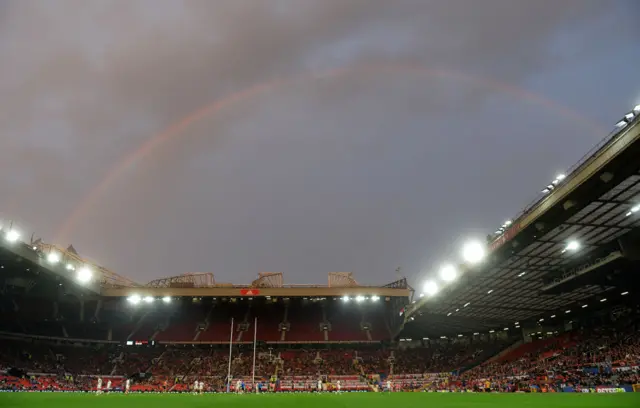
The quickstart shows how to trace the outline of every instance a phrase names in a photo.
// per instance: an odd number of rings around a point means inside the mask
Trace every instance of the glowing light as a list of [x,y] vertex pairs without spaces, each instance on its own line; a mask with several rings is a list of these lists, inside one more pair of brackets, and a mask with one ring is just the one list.
[[5,233],[5,239],[10,242],[12,243],[17,241],[19,239],[21,234],[17,231],[13,229],[10,230]]
[[87,283],[92,279],[93,275],[92,271],[86,267],[83,267],[77,271],[77,275],[76,276],[77,280],[81,283]]
[[143,300],[147,303],[152,303],[154,300],[154,298],[150,296],[146,296]]
[[440,277],[446,282],[451,282],[456,279],[457,275],[457,271],[453,265],[446,265],[441,268],[440,273]]
[[162,298],[162,301],[165,303],[171,303],[172,299],[171,297],[167,296],[166,296]]
[[132,304],[135,305],[139,304],[141,300],[141,297],[135,293],[127,298],[127,301]]
[[342,297],[342,301],[344,302],[348,302],[350,300],[348,296],[347,297],[346,295]]
[[50,252],[47,257],[47,261],[52,264],[56,264],[56,263],[60,262],[61,258],[59,254],[56,252]]
[[468,243],[463,247],[462,256],[465,261],[471,264],[476,264],[480,262],[484,259],[486,253],[485,248],[479,241],[473,241]]
[[574,252],[580,249],[580,243],[574,240],[571,240],[567,245],[565,249],[565,251],[569,251]]
[[433,296],[437,294],[438,292],[438,286],[434,281],[430,281],[425,283],[424,288],[424,292],[429,296]]
[[376,295],[375,295],[371,297],[371,299],[374,303],[375,302],[379,301],[380,297]]
[[358,301],[359,303],[365,300],[365,297],[360,295],[358,297],[357,295],[355,299],[357,303]]

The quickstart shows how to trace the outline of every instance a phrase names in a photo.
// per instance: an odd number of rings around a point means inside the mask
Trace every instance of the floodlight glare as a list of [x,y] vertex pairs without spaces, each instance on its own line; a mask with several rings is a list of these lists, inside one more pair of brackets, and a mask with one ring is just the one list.
[[170,298],[172,297],[166,296],[162,298],[162,301],[165,303],[170,303],[172,299]]
[[636,105],[633,109],[633,111],[636,115],[639,114],[640,114],[640,105]]
[[639,211],[640,211],[640,205],[635,205],[637,206],[632,207],[630,210],[631,213],[635,213]]
[[77,280],[81,283],[85,283],[89,282],[92,278],[92,271],[86,267],[83,267],[77,271],[77,277],[76,275]]
[[429,281],[425,283],[424,287],[424,291],[428,296],[432,296],[436,295],[438,291],[438,287],[436,283],[433,281]]
[[135,294],[132,295],[127,298],[127,300],[128,302],[134,305],[136,305],[141,302],[141,298],[139,295]]
[[371,299],[374,303],[375,302],[379,301],[380,297],[376,295],[375,295],[371,297]]
[[154,298],[150,296],[146,296],[144,299],[145,302],[148,303],[152,303],[154,300]]
[[357,297],[355,298],[356,302],[361,302],[365,300],[365,297],[360,295],[359,296],[355,296]]
[[48,254],[47,259],[49,263],[54,264],[60,262],[60,255],[56,252],[52,252]]
[[556,176],[556,180],[561,181],[565,179],[566,177],[567,176],[563,174],[559,174]]
[[342,301],[344,302],[348,302],[349,301],[349,297],[345,295],[345,296],[342,297]]
[[570,251],[574,252],[580,249],[580,243],[574,240],[568,243],[565,249],[566,251]]
[[17,231],[13,229],[10,230],[5,233],[5,239],[10,242],[12,243],[17,241],[20,237],[20,233]]
[[70,264],[67,264],[66,267],[67,270],[71,270],[69,271],[75,270],[75,269],[74,265]]
[[456,279],[457,275],[457,271],[453,265],[446,265],[441,268],[440,273],[440,278],[446,282],[451,282]]
[[463,257],[465,261],[471,264],[476,264],[480,262],[484,259],[485,255],[485,248],[479,241],[473,241],[466,244],[463,248]]

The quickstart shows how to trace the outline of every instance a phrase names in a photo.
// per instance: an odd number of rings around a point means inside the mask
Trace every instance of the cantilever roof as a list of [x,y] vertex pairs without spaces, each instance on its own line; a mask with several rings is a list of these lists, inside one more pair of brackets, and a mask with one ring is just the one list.
[[[540,211],[538,217],[520,228],[497,245],[483,265],[468,269],[460,280],[447,287],[433,299],[420,299],[407,315],[407,323],[414,328],[419,327],[425,335],[435,336],[513,327],[515,322],[562,313],[566,308],[587,302],[591,299],[608,297],[610,291],[618,292],[613,281],[610,285],[600,280],[592,284],[566,285],[555,291],[547,290],[565,274],[576,270],[587,271],[614,262],[627,262],[617,239],[626,235],[640,225],[640,211],[633,212],[640,203],[640,162],[637,158],[640,150],[640,125],[637,121],[623,136],[629,138],[616,155],[602,154],[601,166],[573,186],[567,186],[564,197]],[[576,251],[565,250],[571,240],[580,243],[580,249]],[[563,193],[555,190],[551,195]],[[572,179],[581,178],[573,174]]]

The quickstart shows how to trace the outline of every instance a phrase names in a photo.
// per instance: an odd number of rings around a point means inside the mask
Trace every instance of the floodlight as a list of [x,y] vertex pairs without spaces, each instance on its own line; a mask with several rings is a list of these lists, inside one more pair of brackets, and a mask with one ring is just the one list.
[[634,116],[635,116],[633,112],[630,112],[626,114],[624,118],[626,118],[624,119],[628,121],[626,122],[631,122],[633,120]]
[[380,297],[376,295],[375,295],[371,297],[371,299],[374,303],[375,302],[379,301]]
[[471,241],[464,246],[462,254],[465,261],[471,264],[476,264],[480,262],[484,259],[485,255],[485,248],[480,242],[476,241]]
[[634,114],[638,115],[639,113],[640,115],[640,105],[636,105],[633,109]]
[[488,291],[487,294],[491,294],[494,290],[492,289]]
[[630,293],[627,291],[623,292],[622,291],[621,296],[629,295],[628,294]]
[[428,296],[432,296],[436,295],[438,291],[438,287],[436,283],[433,281],[429,281],[425,283],[424,287],[424,291]]
[[630,212],[635,213],[639,211],[640,211],[640,205],[636,205],[630,209]]
[[10,242],[12,243],[17,241],[20,237],[20,233],[17,231],[13,229],[10,230],[5,233],[5,239]]
[[567,314],[571,312],[571,310],[566,310],[565,313]]
[[345,296],[342,297],[342,301],[344,302],[348,302],[349,301],[349,297],[345,295]]
[[556,176],[556,180],[561,181],[565,179],[566,177],[567,176],[561,173]]
[[154,298],[150,296],[146,296],[143,300],[147,303],[152,303],[154,300]]
[[47,261],[52,264],[56,264],[56,263],[60,262],[60,255],[56,252],[50,252],[47,257]]
[[510,226],[512,223],[512,221],[511,220],[507,220],[503,225],[506,227]]
[[621,129],[627,126],[628,124],[626,120],[621,120],[615,124],[615,127],[619,129]]
[[579,242],[573,240],[569,242],[568,241],[567,247],[566,245],[565,251],[570,251],[574,252],[581,248]]
[[162,298],[162,301],[165,303],[170,303],[172,299],[170,298],[172,297],[166,296]]
[[132,295],[127,298],[127,300],[128,302],[134,305],[136,305],[141,302],[141,298],[139,295],[135,294]]
[[73,265],[69,263],[69,264],[66,265],[66,269],[71,271],[75,270],[75,269],[74,265]]
[[457,271],[453,265],[446,265],[441,268],[440,273],[440,278],[446,282],[451,282],[456,279],[457,275]]
[[92,278],[93,273],[92,272],[89,268],[85,267],[83,267],[77,271],[77,275],[76,276],[77,280],[81,283],[85,283],[89,282]]
[[355,300],[357,301],[355,302],[361,302],[365,300],[365,297],[361,295],[357,296],[356,296]]

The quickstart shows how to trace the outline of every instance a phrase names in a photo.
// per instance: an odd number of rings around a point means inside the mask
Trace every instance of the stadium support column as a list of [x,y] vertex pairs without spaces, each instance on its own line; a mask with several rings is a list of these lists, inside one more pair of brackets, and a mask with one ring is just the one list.
[[227,392],[230,392],[231,374],[232,349],[233,341],[233,336],[234,320],[232,317],[231,322],[230,334],[229,353],[228,369],[227,382]]
[[253,356],[252,377],[252,386],[256,393],[258,392],[255,382],[255,372],[256,356],[257,334],[257,316],[254,320],[254,337],[253,352]]

